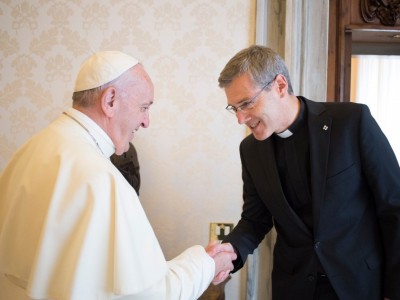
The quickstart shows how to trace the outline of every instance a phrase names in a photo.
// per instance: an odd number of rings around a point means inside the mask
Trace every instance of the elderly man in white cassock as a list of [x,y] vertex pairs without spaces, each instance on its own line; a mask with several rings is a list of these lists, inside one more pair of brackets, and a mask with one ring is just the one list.
[[[65,111],[51,124],[28,141],[16,152],[0,177],[0,276],[14,289],[19,289],[26,299],[74,299],[78,300],[105,299],[197,299],[211,282],[218,283],[224,280],[233,268],[232,261],[236,256],[230,244],[211,244],[206,247],[193,246],[172,260],[166,261],[156,237],[134,190],[109,159],[113,153],[120,154],[128,150],[129,144],[137,129],[149,127],[149,108],[153,102],[154,88],[151,80],[141,64],[134,58],[118,51],[107,51],[94,54],[82,65],[76,80],[73,97],[73,107]],[[7,297],[4,287],[0,297]]]

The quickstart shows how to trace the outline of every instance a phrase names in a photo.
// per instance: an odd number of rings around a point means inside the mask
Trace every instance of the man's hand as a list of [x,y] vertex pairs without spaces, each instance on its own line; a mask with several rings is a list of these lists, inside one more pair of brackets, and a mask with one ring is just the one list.
[[227,278],[234,267],[233,266],[232,261],[238,258],[231,244],[227,243],[222,244],[218,241],[214,241],[205,247],[206,252],[214,259],[215,263],[215,276],[212,282],[215,286],[216,285],[222,282]]

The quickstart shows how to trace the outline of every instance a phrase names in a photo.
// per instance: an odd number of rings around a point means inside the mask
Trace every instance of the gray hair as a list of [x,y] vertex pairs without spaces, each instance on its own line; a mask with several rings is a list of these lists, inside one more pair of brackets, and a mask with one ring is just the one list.
[[124,71],[124,73],[115,79],[101,86],[92,89],[80,91],[78,92],[74,92],[72,96],[73,103],[73,107],[83,107],[87,108],[94,105],[104,91],[106,89],[111,86],[115,86],[116,88],[121,89],[121,94],[126,94],[123,90],[124,84],[125,86],[129,79],[124,75],[128,73]]
[[225,88],[237,77],[246,73],[249,75],[251,80],[256,84],[261,87],[274,80],[276,76],[280,74],[284,76],[288,83],[288,90],[289,94],[293,94],[293,91],[288,70],[283,59],[273,50],[267,47],[258,45],[253,45],[242,50],[230,59],[220,74],[218,80],[220,88]]
[[85,107],[85,108],[93,106],[104,90],[104,85],[99,87],[87,90],[76,92],[73,93],[72,97],[73,103],[73,107]]

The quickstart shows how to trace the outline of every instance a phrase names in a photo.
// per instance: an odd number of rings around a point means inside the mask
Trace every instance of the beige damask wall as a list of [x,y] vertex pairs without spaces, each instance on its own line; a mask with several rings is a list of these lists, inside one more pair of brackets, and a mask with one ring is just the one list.
[[[0,170],[2,170],[14,151],[33,134],[45,126],[71,104],[71,92],[75,75],[81,62],[92,53],[99,50],[122,50],[140,59],[153,79],[156,88],[155,95],[156,99],[150,113],[150,128],[140,130],[134,141],[138,151],[141,165],[142,183],[140,198],[151,221],[167,258],[171,258],[192,244],[207,244],[208,238],[209,222],[237,222],[241,209],[241,183],[238,144],[245,134],[245,129],[237,124],[235,118],[224,111],[225,95],[216,85],[219,72],[230,57],[239,50],[253,42],[255,21],[255,0],[204,0],[200,1],[176,0],[0,0]],[[240,299],[240,274],[236,274],[226,287],[227,299]]]

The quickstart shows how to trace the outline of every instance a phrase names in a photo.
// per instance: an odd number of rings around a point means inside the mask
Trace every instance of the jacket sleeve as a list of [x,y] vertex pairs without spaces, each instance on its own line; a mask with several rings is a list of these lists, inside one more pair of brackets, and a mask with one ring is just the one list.
[[238,257],[234,263],[234,268],[233,272],[235,272],[242,268],[246,260],[248,255],[253,253],[265,236],[273,226],[272,217],[270,213],[263,202],[260,198],[252,179],[251,175],[248,169],[249,165],[249,159],[254,160],[254,155],[246,148],[251,141],[250,139],[246,139],[241,143],[240,150],[240,154],[242,165],[243,193],[243,207],[240,221],[238,223],[232,231],[223,242],[228,242],[232,244],[236,251]]
[[400,191],[400,171],[399,164],[393,151],[386,137],[370,113],[368,107],[363,106],[361,117],[360,147],[363,171],[374,198],[381,232],[385,260],[383,281],[384,287],[384,296],[394,299],[400,298]]

